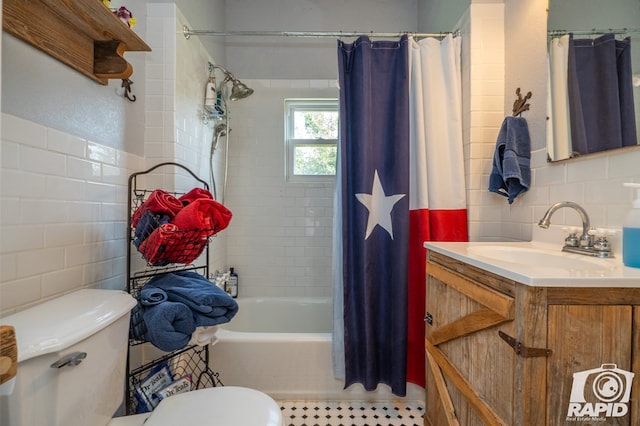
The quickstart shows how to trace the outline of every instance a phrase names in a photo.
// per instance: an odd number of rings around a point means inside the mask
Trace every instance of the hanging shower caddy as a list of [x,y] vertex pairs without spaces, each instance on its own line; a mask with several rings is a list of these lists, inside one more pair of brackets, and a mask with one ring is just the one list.
[[[138,300],[141,288],[152,278],[165,273],[184,271],[192,271],[209,278],[209,240],[217,231],[212,229],[203,236],[203,230],[176,231],[181,233],[178,238],[172,240],[178,242],[166,250],[155,250],[153,256],[143,256],[136,241],[137,236],[132,225],[134,217],[151,194],[168,181],[180,179],[180,187],[209,189],[207,182],[201,179],[188,168],[180,164],[172,162],[164,162],[144,171],[131,174],[128,181],[127,260],[127,291]],[[132,317],[130,328],[129,349],[127,368],[127,382],[126,411],[128,415],[140,412],[143,404],[151,407],[152,396],[142,388],[142,381],[151,373],[161,367],[167,366],[174,380],[187,376],[191,376],[191,387],[193,390],[223,385],[217,374],[209,368],[209,345],[200,346],[192,345],[167,353],[161,352],[150,361],[146,360],[145,351],[151,345],[143,346],[147,341],[137,338],[136,328],[145,326]],[[183,195],[187,192],[168,189],[162,191],[177,197]],[[162,185],[153,185],[159,181]],[[171,186],[177,186],[175,181]]]

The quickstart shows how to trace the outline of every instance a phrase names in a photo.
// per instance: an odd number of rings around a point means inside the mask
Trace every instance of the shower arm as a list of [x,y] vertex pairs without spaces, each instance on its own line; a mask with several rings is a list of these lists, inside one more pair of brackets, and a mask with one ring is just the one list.
[[208,62],[209,67],[210,79],[215,79],[214,73],[215,69],[220,69],[224,74],[224,78],[219,87],[215,87],[217,92],[221,92],[225,84],[231,82],[232,86],[230,96],[229,94],[230,99],[234,101],[245,98],[249,96],[253,93],[253,90],[248,87],[238,79],[229,71],[225,68],[219,65]]
[[224,74],[224,78],[220,84],[216,89],[216,90],[220,90],[224,85],[225,84],[230,81],[233,81],[235,78],[232,73],[227,70],[223,67],[218,65],[213,64],[210,62],[208,63],[209,67],[209,70],[210,76],[214,76],[215,69],[220,69]]

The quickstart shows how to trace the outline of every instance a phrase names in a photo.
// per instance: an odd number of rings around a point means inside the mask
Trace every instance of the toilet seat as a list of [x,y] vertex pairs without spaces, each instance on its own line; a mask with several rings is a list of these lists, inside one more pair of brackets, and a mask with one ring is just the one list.
[[197,390],[176,395],[167,398],[160,403],[146,420],[143,426],[173,426],[182,424],[188,425],[255,426],[282,426],[283,422],[281,409],[275,401],[264,393],[248,388],[229,386],[222,386]]

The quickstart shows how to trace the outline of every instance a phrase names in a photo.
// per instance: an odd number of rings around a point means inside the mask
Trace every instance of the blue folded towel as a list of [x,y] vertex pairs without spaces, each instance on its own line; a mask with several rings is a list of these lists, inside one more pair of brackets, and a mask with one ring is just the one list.
[[155,305],[142,308],[142,316],[146,330],[143,337],[148,341],[158,348],[164,351],[171,351],[180,349],[186,347],[195,329],[192,312],[185,304],[166,301]]
[[523,117],[506,117],[499,132],[493,159],[493,166],[489,181],[489,191],[508,197],[510,205],[518,195],[528,190],[531,183],[530,158],[531,143],[527,123]]
[[137,249],[141,244],[156,228],[165,223],[169,223],[171,217],[167,215],[156,214],[147,210],[140,217],[136,225],[134,233],[135,237],[133,242]]
[[145,306],[149,306],[159,304],[169,299],[165,291],[153,286],[145,285],[140,291],[140,303]]
[[235,299],[201,275],[192,271],[180,271],[164,274],[154,277],[148,282],[147,286],[153,286],[165,291],[169,301],[184,303],[192,310],[196,327],[216,325],[228,322],[235,316],[238,310],[238,305]]

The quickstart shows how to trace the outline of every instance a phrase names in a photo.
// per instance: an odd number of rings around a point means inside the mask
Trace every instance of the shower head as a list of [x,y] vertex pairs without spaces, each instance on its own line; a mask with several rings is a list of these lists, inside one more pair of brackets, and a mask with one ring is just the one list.
[[221,84],[223,87],[226,83],[231,82],[232,84],[231,95],[230,93],[229,99],[234,101],[236,100],[243,99],[249,96],[253,93],[253,90],[248,87],[243,83],[237,79],[236,79],[234,75],[223,67],[209,63],[210,76],[212,76],[215,69],[219,69],[225,74],[224,79]]
[[234,79],[230,97],[228,97],[232,100],[236,100],[243,99],[251,95],[254,91],[243,83],[236,79]]

